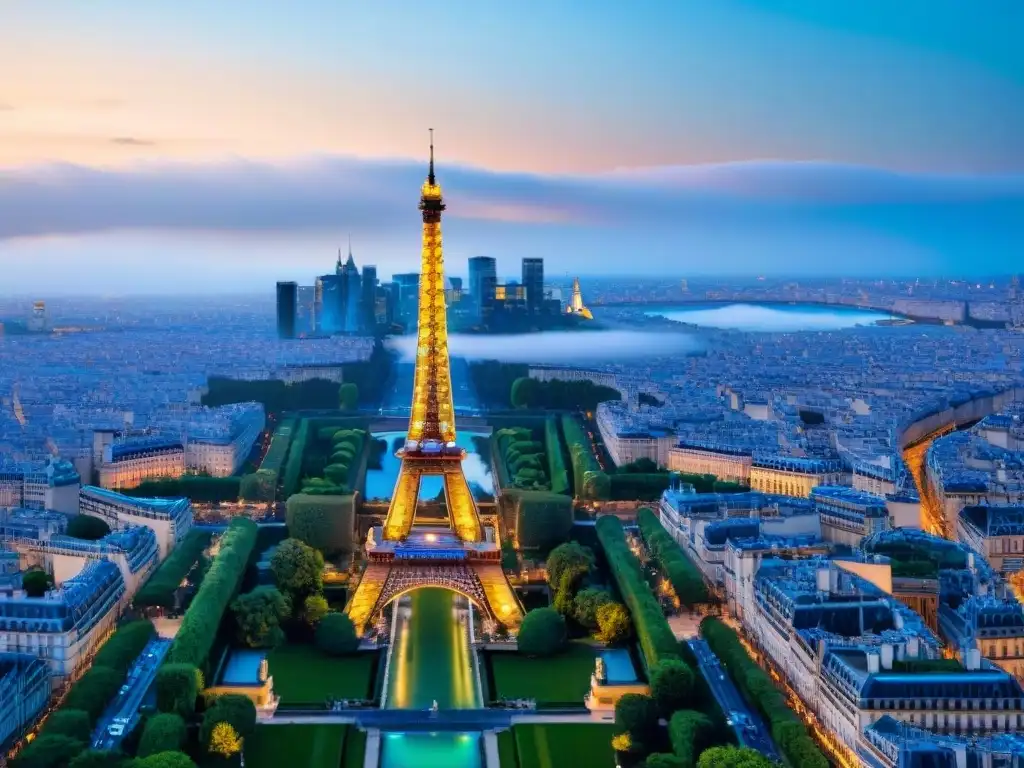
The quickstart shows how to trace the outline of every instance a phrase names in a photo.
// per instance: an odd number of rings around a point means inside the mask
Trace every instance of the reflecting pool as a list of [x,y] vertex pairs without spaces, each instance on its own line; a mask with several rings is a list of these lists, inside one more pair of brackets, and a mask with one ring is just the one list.
[[[395,454],[396,450],[404,444],[407,432],[401,431],[374,433],[374,439],[383,439],[388,443],[381,460],[381,469],[368,469],[366,473],[364,497],[368,500],[379,499],[390,499],[393,493],[401,462]],[[467,451],[467,456],[463,463],[463,470],[472,490],[476,493],[478,488],[487,494],[493,494],[493,480],[490,473],[490,461],[477,453],[473,438],[486,435],[486,432],[463,430],[457,433],[456,443]],[[441,493],[443,482],[441,477],[425,477],[421,482],[420,499],[434,499]]]
[[[419,588],[395,604],[397,626],[390,665],[386,706],[390,708],[427,710],[436,702],[439,710],[477,707],[477,694],[470,647],[462,618],[465,614],[456,603],[457,594],[440,588]],[[481,739],[478,733],[388,733],[382,735],[380,768],[481,768]]]

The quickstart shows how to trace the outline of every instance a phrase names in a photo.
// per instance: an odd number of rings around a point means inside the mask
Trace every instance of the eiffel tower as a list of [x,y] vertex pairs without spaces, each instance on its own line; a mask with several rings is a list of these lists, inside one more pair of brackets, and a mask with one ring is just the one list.
[[[457,446],[448,344],[441,223],[441,213],[446,209],[434,170],[433,133],[431,129],[429,172],[421,189],[422,239],[417,341],[412,406],[405,446],[398,451],[401,467],[383,528],[371,529],[366,543],[367,566],[346,610],[361,634],[389,602],[421,586],[445,587],[468,598],[487,617],[508,627],[518,627],[523,612],[500,565],[500,546],[483,526],[463,470],[464,450]],[[449,524],[447,528],[415,526],[421,481],[428,476],[442,477]]]

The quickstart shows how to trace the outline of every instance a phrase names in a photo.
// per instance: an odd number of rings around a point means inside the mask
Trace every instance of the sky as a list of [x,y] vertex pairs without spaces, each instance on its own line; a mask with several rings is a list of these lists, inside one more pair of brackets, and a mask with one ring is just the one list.
[[230,3],[105,0],[0,0],[0,72],[17,74],[0,78],[0,294],[45,293],[262,290],[278,278],[310,283],[351,239],[357,263],[376,263],[381,275],[416,269],[419,252],[417,197],[425,166],[427,128],[435,128],[439,179],[449,201],[444,230],[448,270],[462,275],[469,255],[495,255],[503,274],[514,275],[522,256],[544,256],[548,274],[797,275],[988,275],[1024,270],[1024,4],[1017,0],[653,0],[631,4],[604,0],[523,0],[517,3],[307,0]]

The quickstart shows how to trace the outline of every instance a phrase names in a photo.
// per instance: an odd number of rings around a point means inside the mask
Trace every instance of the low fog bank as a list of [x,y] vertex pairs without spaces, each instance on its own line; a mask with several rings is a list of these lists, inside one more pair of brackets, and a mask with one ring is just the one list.
[[[449,337],[450,355],[475,360],[484,359],[515,363],[559,364],[603,363],[650,357],[693,354],[703,350],[703,342],[689,334],[657,331],[607,330],[582,332],[558,331],[516,335],[453,335]],[[414,361],[416,341],[414,333],[389,340],[389,346],[400,354],[403,361]]]

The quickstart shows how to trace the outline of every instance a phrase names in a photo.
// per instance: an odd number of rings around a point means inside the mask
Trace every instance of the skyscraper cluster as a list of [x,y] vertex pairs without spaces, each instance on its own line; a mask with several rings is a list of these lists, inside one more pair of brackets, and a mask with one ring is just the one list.
[[373,335],[378,325],[387,324],[390,316],[387,292],[379,287],[375,265],[366,265],[360,273],[350,248],[347,259],[343,263],[340,249],[334,271],[317,277],[313,287],[300,286],[294,282],[278,282],[277,287],[277,323],[278,335],[283,338],[292,338],[302,335],[326,335],[342,333]]

